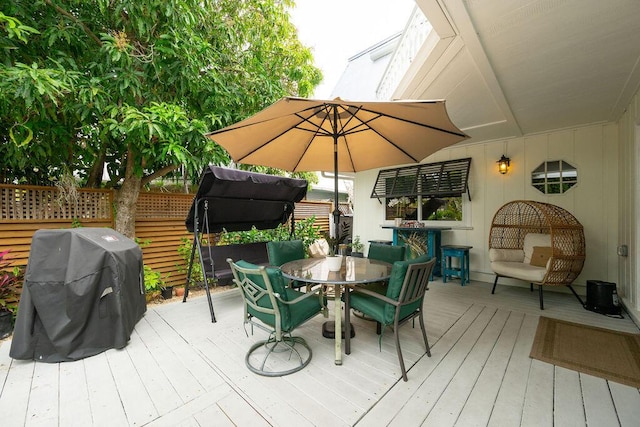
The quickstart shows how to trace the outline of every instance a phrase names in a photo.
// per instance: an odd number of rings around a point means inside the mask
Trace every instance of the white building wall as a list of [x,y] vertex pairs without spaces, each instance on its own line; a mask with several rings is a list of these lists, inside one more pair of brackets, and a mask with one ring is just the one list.
[[[443,232],[443,243],[473,245],[471,252],[471,278],[492,283],[494,276],[490,268],[488,257],[488,237],[491,219],[499,207],[512,200],[529,199],[555,204],[569,210],[585,227],[587,257],[583,271],[575,282],[579,293],[586,293],[578,286],[584,286],[587,279],[592,279],[618,282],[618,257],[616,251],[619,243],[618,162],[619,157],[618,128],[617,124],[601,124],[574,128],[511,139],[457,146],[442,150],[426,159],[424,163],[468,157],[472,158],[469,181],[471,197],[470,208],[471,219],[466,226]],[[370,196],[378,171],[368,171],[356,174],[354,193],[354,235],[360,235],[364,242],[374,239],[392,240],[392,231],[380,228],[384,221],[384,206]],[[564,195],[544,195],[531,186],[531,172],[541,163],[548,160],[565,160],[578,169],[578,184]],[[508,175],[499,175],[496,162],[503,153],[512,160]],[[521,281],[501,282],[529,286]]]
[[638,260],[638,249],[640,245],[640,235],[638,231],[638,215],[640,211],[640,171],[638,167],[640,163],[640,91],[635,96],[618,123],[620,139],[619,161],[615,166],[618,171],[618,185],[620,193],[618,208],[620,215],[618,231],[619,245],[626,245],[628,249],[628,256],[619,256],[617,265],[619,282],[618,287],[625,306],[637,323],[640,323],[640,285],[637,280],[640,275],[640,264]]

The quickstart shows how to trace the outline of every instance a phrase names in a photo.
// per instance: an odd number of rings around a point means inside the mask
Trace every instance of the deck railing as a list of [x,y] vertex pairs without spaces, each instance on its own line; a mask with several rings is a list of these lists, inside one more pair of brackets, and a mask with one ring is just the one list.
[[376,92],[376,98],[382,100],[390,100],[413,60],[432,29],[432,27],[419,7],[415,6],[412,16],[411,16],[403,33],[400,41],[389,63]]

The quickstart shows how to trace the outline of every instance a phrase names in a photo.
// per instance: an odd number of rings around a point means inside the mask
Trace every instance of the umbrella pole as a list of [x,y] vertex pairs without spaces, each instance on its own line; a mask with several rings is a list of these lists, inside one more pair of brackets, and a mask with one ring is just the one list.
[[[340,219],[338,182],[338,141],[337,122],[338,116],[337,111],[337,107],[333,105],[333,128],[334,150],[334,210],[333,214],[334,224],[334,236],[337,240],[339,237],[340,228],[339,223]],[[338,247],[334,248],[337,254]]]
[[341,213],[339,209],[339,203],[338,199],[339,195],[338,188],[338,182],[337,159],[337,144],[334,144],[334,161],[336,165],[334,172],[334,209],[333,213],[335,238],[339,237],[340,228],[339,225],[340,217]]

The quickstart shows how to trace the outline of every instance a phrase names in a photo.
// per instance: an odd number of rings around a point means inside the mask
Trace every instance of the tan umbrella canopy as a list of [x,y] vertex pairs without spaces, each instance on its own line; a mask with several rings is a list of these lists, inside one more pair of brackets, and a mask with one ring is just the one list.
[[330,101],[288,97],[280,100],[249,118],[206,135],[226,149],[234,160],[239,163],[268,166],[290,171],[333,171],[335,175],[334,201],[335,205],[334,218],[336,228],[339,220],[338,199],[338,172],[355,172],[393,165],[416,163],[442,148],[452,145],[469,137],[452,123],[447,114],[444,100],[371,102],[344,101],[338,98]]

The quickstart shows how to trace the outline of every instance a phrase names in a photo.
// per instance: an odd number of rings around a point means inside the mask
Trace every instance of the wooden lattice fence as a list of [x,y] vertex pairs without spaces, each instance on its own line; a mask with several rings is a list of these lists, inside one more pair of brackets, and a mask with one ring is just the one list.
[[[39,229],[49,229],[68,228],[77,225],[88,227],[114,227],[113,206],[113,194],[112,190],[88,189],[78,189],[75,194],[61,196],[59,188],[53,187],[21,186],[0,184],[0,250],[11,249],[10,258],[14,266],[26,266],[33,234]],[[177,249],[185,238],[192,242],[192,235],[186,229],[184,222],[193,199],[194,194],[156,193],[140,193],[138,201],[135,227],[136,237],[143,248],[144,263],[162,274],[169,285],[183,285],[186,279],[184,262]],[[317,225],[324,231],[329,229],[329,215],[332,209],[331,203],[304,201],[296,204],[295,212],[296,220],[315,216]]]
[[73,198],[61,197],[59,190],[54,187],[19,186],[0,184],[0,250],[11,249],[9,256],[14,266],[26,266],[32,237],[37,229],[49,229],[70,228],[75,222],[88,227],[113,227],[113,192],[105,190],[78,189]]

